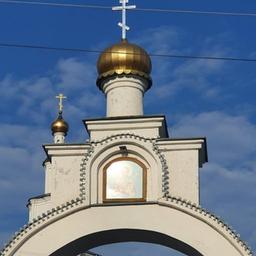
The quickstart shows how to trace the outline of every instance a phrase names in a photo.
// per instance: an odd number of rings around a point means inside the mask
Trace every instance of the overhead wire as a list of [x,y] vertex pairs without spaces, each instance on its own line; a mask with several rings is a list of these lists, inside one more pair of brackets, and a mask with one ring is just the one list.
[[53,7],[65,7],[78,8],[82,8],[99,9],[112,9],[112,7],[108,6],[93,5],[75,4],[58,3],[44,2],[27,1],[11,0],[0,0],[0,3],[11,4],[16,4],[33,5],[37,5]]
[[[0,0],[0,5],[1,3],[12,4],[39,5],[44,6],[61,7],[78,8],[103,9],[113,9],[109,6],[97,5],[72,4],[36,1],[10,0]],[[152,12],[167,12],[172,13],[195,14],[200,14],[217,15],[240,16],[255,16],[256,18],[256,13],[244,13],[222,12],[196,11],[190,10],[166,9],[139,8],[138,8],[133,10],[139,11]],[[163,54],[157,54],[151,53],[149,56],[154,57],[175,58],[190,59],[217,60],[222,61],[229,61],[252,62],[256,62],[256,59],[250,58],[225,57],[219,56],[201,56],[185,55]],[[103,53],[99,50],[93,50],[77,48],[72,48],[54,47],[38,45],[17,44],[9,43],[0,43],[0,47],[25,48],[46,50],[65,51],[75,52],[92,53]],[[126,52],[123,54],[131,54]],[[115,53],[114,51],[110,53]]]
[[94,5],[76,4],[72,4],[48,2],[43,2],[39,1],[39,2],[32,1],[28,1],[10,0],[0,0],[0,3],[11,4],[16,4],[33,5],[37,5],[53,7],[63,7],[80,8],[98,9],[112,9],[112,7],[108,6]]
[[197,14],[208,15],[212,15],[231,16],[247,16],[256,17],[256,13],[249,13],[231,12],[225,12],[209,11],[205,11],[189,10],[171,9],[167,9],[149,8],[137,8],[132,11],[136,11],[153,12],[171,13],[184,14]]
[[[195,59],[208,60],[225,61],[229,61],[250,62],[256,62],[256,59],[250,58],[240,58],[232,57],[212,56],[203,56],[187,55],[167,54],[159,54],[149,53],[149,56],[154,57],[172,58],[187,59]],[[100,50],[94,50],[79,48],[70,48],[58,47],[54,47],[39,45],[16,44],[5,43],[0,43],[0,47],[22,48],[32,49],[36,49],[54,51],[78,52],[85,53],[102,53],[104,52]],[[139,55],[141,54],[125,52],[117,51],[110,51],[108,52],[104,51],[106,53],[110,53],[127,54],[127,55],[131,54],[135,55]]]
[[[239,16],[256,17],[256,13],[240,12],[232,12],[210,11],[188,10],[176,9],[172,9],[150,8],[141,8],[137,8],[128,11],[132,11],[153,12],[169,13],[184,14],[191,14],[208,15],[229,16]],[[107,9],[111,10],[112,8],[111,6],[101,5],[76,4],[64,3],[45,2],[39,1],[33,1],[13,0],[0,0],[0,3],[10,4],[14,4],[35,5],[47,6],[56,7],[63,7],[78,8],[99,9]]]

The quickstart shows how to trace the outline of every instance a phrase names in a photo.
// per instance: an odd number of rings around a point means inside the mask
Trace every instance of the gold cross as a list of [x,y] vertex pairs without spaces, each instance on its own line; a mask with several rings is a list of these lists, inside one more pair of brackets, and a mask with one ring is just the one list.
[[62,112],[63,110],[63,99],[67,99],[66,95],[65,97],[61,92],[58,96],[55,97],[58,99],[59,99],[59,105],[58,103],[59,107],[59,112]]

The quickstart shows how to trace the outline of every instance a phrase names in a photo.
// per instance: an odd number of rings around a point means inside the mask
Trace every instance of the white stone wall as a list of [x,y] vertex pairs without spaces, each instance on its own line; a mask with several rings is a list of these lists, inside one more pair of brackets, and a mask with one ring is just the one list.
[[143,115],[143,99],[144,93],[147,88],[147,81],[144,79],[133,76],[135,77],[117,77],[113,79],[109,79],[108,81],[104,82],[103,89],[106,96],[107,101],[107,105],[106,109],[107,113],[107,117],[120,116],[130,116]]
[[79,197],[80,191],[79,185],[80,173],[80,165],[82,160],[82,156],[53,156],[52,159],[51,170],[52,174],[52,186],[50,191],[51,195],[51,198],[55,205],[61,204],[65,202],[73,199]]
[[[52,208],[80,198],[86,198],[87,204],[101,204],[103,201],[103,178],[102,174],[104,166],[110,161],[114,159],[123,156],[119,146],[125,146],[128,152],[127,156],[137,159],[147,167],[146,192],[146,201],[155,201],[167,195],[188,200],[199,205],[199,168],[206,160],[204,157],[204,139],[195,139],[179,140],[164,138],[160,138],[163,134],[165,122],[163,117],[153,117],[151,118],[126,118],[119,120],[108,120],[88,121],[87,125],[89,131],[93,138],[90,143],[82,145],[49,145],[45,146],[46,151],[50,160],[45,163],[45,194],[50,194],[50,198],[45,201],[41,200],[32,200],[30,208],[30,219],[37,216],[41,213]],[[128,127],[130,133],[118,133],[126,127]],[[105,133],[113,135],[103,137],[104,129],[106,129]],[[94,151],[89,156],[86,156],[88,150]],[[142,136],[143,131],[149,137]]]
[[200,198],[199,175],[199,168],[207,159],[202,159],[200,163],[200,155],[202,155],[201,151],[203,151],[205,142],[204,139],[199,139],[177,140],[173,139],[164,141],[164,140],[157,142],[157,144],[160,150],[165,156],[168,165],[169,173],[169,191],[170,195],[178,198],[182,198],[190,201],[197,204],[200,204]]
[[48,195],[49,193],[49,196],[38,199],[31,199],[29,206],[29,219],[31,220],[53,208],[58,207],[66,203],[76,199],[80,197],[80,173],[82,160],[87,151],[90,146],[86,145],[59,145],[54,144],[45,146],[46,151],[48,155],[49,160],[45,162],[45,189],[44,193]]

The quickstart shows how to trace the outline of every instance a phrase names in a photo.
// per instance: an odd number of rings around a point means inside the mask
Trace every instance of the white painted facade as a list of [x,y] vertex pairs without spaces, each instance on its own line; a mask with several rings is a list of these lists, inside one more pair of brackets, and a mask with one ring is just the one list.
[[[32,199],[29,206],[30,210],[30,220],[45,212],[66,202],[80,197],[81,189],[80,183],[81,167],[82,160],[85,154],[93,149],[93,157],[87,161],[90,166],[86,179],[87,183],[86,189],[88,204],[102,204],[102,171],[104,166],[115,158],[122,157],[122,152],[119,146],[126,146],[129,156],[139,160],[147,167],[147,201],[155,201],[167,194],[186,199],[198,205],[199,203],[199,188],[198,184],[199,168],[206,160],[206,154],[205,150],[206,146],[204,138],[178,140],[160,137],[167,135],[167,127],[165,127],[165,120],[163,116],[156,117],[139,117],[93,120],[84,121],[91,136],[90,142],[83,145],[68,145],[62,144],[44,145],[49,161],[45,161],[45,197],[42,198]],[[166,179],[164,183],[162,179]]]

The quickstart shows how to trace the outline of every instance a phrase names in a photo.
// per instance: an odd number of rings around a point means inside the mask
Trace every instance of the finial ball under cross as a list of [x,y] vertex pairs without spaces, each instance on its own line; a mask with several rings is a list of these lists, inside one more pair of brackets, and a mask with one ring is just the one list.
[[121,6],[113,7],[112,10],[115,11],[122,11],[122,22],[119,22],[118,24],[122,29],[122,39],[126,39],[126,31],[127,31],[131,28],[127,26],[126,21],[126,11],[130,9],[134,9],[137,7],[134,5],[127,6],[126,4],[130,1],[128,0],[120,0],[120,3],[123,5]]
[[62,113],[63,109],[63,100],[68,98],[65,96],[64,95],[64,94],[61,93],[55,97],[58,99],[59,99],[59,113]]

